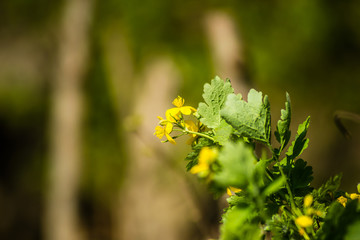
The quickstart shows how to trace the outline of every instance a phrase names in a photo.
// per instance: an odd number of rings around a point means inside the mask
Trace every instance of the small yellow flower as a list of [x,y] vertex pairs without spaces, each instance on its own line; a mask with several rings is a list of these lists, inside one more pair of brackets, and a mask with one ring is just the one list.
[[360,202],[360,194],[352,193],[351,195],[350,193],[350,198],[353,200],[358,199]]
[[196,112],[196,109],[190,106],[183,106],[185,101],[184,99],[179,96],[178,97],[174,99],[172,103],[175,107],[175,108],[168,109],[165,114],[167,119],[171,122],[175,122],[179,120],[180,120],[181,113],[182,114],[186,115],[190,115],[194,112]]
[[173,144],[176,144],[175,140],[169,135],[172,132],[173,126],[170,122],[166,122],[164,126],[157,126],[155,127],[155,131],[154,135],[160,139],[162,139],[164,135],[165,135],[168,141]]
[[342,196],[341,195],[338,199],[337,197],[337,201],[345,207],[348,199]]
[[199,153],[198,164],[192,167],[190,171],[193,174],[197,174],[201,177],[205,177],[209,174],[210,170],[210,166],[215,160],[217,156],[217,151],[208,147],[203,147]]
[[[193,122],[194,121],[188,120],[183,121],[185,122],[185,127],[188,131],[197,132],[199,131],[199,129],[198,125]],[[197,136],[196,134],[192,134],[189,136],[191,136],[189,140],[188,139],[187,144],[191,145],[196,138]]]
[[301,216],[297,218],[296,217],[295,223],[300,227],[305,228],[311,226],[313,223],[313,219],[308,216],[304,215],[302,216]]
[[228,196],[232,196],[234,194],[232,193],[237,193],[242,191],[243,190],[238,188],[232,187],[231,186],[227,188],[227,192]]
[[304,199],[304,207],[310,207],[313,201],[313,199],[312,195],[309,194],[305,196]]

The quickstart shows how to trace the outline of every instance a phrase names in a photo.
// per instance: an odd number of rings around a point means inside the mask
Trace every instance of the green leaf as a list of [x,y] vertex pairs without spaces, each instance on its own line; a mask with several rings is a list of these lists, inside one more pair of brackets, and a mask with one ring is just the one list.
[[221,152],[219,153],[218,160],[221,170],[215,173],[214,180],[217,184],[225,188],[229,186],[237,187],[243,189],[247,187],[252,178],[253,174],[255,170],[256,159],[254,155],[253,150],[243,142],[241,141],[235,143],[229,142],[225,144]]
[[298,126],[297,134],[294,141],[293,141],[291,146],[289,148],[286,153],[287,158],[289,161],[293,160],[301,154],[308,146],[309,139],[305,138],[307,133],[308,128],[310,123],[310,117],[308,117],[303,123]]
[[298,159],[291,170],[289,178],[290,178],[290,181],[291,187],[295,196],[303,196],[311,192],[313,190],[310,186],[310,184],[313,179],[313,171],[311,166],[307,166],[307,162],[301,159]]
[[277,140],[281,145],[281,149],[283,149],[287,144],[290,138],[291,133],[289,129],[291,120],[291,106],[290,97],[288,93],[286,93],[286,98],[285,107],[286,108],[281,110],[281,115],[280,119],[277,124],[275,134],[275,136]]
[[314,189],[312,194],[315,199],[322,203],[328,203],[332,202],[335,191],[337,191],[340,186],[342,177],[342,174],[338,174],[333,177],[329,178],[329,180],[319,188],[315,190]]
[[257,215],[256,211],[249,207],[247,208],[233,207],[227,211],[223,216],[223,224],[221,227],[221,233],[220,240],[251,240],[262,239],[262,235],[261,230],[257,223],[250,221],[255,218]]
[[200,121],[208,127],[211,128],[215,128],[219,126],[221,121],[220,112],[228,95],[229,94],[234,92],[232,87],[230,81],[225,81],[216,76],[211,82],[211,84],[206,83],[204,86],[203,100],[204,98],[205,103],[200,102],[197,112],[200,116]]
[[262,194],[265,196],[268,196],[278,191],[283,188],[286,182],[286,177],[282,176],[280,176],[280,177],[276,179],[267,186],[265,190],[264,190]]
[[270,141],[270,105],[267,96],[262,97],[262,93],[255,90],[251,89],[248,94],[248,102],[246,102],[238,96],[234,94],[229,94],[225,103],[225,105],[221,111],[221,115],[233,128],[237,130],[240,135],[254,139],[262,142],[269,143]]
[[359,240],[360,236],[360,219],[356,221],[349,226],[348,226],[346,235],[344,239],[345,240]]
[[221,120],[220,125],[216,128],[214,130],[215,134],[214,137],[213,137],[215,141],[221,145],[225,145],[229,140],[233,131],[233,129],[225,120]]

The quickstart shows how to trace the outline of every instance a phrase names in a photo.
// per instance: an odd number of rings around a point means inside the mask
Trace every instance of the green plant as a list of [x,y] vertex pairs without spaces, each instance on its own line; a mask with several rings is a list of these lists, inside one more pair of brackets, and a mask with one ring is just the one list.
[[[184,106],[184,100],[178,96],[172,103],[176,106],[166,111],[166,119],[159,117],[160,121],[156,129],[155,135],[160,138],[166,136],[166,142],[176,143],[175,139],[184,135],[190,135],[189,143],[193,149],[186,157],[188,170],[206,182],[213,193],[218,196],[226,191],[229,196],[228,200],[229,206],[223,211],[220,240],[251,239],[360,239],[360,195],[356,193],[349,194],[338,190],[341,179],[341,174],[334,176],[319,188],[315,189],[310,185],[313,178],[312,167],[299,157],[307,147],[310,140],[306,137],[310,121],[309,117],[299,126],[294,140],[290,142],[291,134],[290,130],[291,114],[290,96],[286,94],[285,109],[281,109],[281,116],[276,125],[275,132],[271,128],[270,104],[267,96],[253,89],[249,91],[246,102],[240,94],[235,94],[230,82],[216,77],[209,84],[205,84],[203,96],[204,102],[200,103],[198,109],[188,106]],[[276,142],[270,140],[275,135]],[[174,132],[180,133],[174,136]]]

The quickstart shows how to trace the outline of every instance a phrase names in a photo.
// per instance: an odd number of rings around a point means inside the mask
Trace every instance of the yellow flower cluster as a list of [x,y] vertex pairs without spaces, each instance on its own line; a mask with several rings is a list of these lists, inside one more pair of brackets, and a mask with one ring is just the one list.
[[313,216],[316,215],[320,217],[324,217],[324,213],[322,211],[316,210],[313,208],[311,206],[313,202],[313,196],[309,194],[304,197],[303,205],[304,207],[304,212],[305,214],[298,217],[295,220],[296,225],[299,227],[299,234],[302,236],[307,236],[306,229],[307,228],[312,226],[313,224]]
[[178,97],[174,99],[172,103],[175,107],[175,108],[168,109],[165,114],[167,119],[171,122],[175,123],[180,120],[181,120],[182,116],[182,114],[185,115],[190,115],[195,112],[196,112],[196,109],[190,106],[183,106],[185,102],[185,100],[179,96]]
[[203,147],[200,152],[199,155],[198,160],[198,164],[192,167],[190,171],[193,174],[198,174],[198,176],[203,177],[207,177],[210,173],[211,172],[210,165],[216,160],[217,154],[218,154],[216,149],[214,149],[207,147]]
[[360,194],[355,193],[347,194],[346,192],[346,197],[342,196],[338,197],[337,200],[337,201],[345,207],[346,207],[347,202],[350,198],[352,200],[356,200],[357,199],[360,203]]
[[312,195],[306,195],[304,198],[304,208],[306,212],[305,215],[300,216],[297,218],[296,218],[295,222],[299,227],[304,228],[311,226],[313,224],[313,220],[312,219],[309,215],[311,215],[309,210],[311,210],[310,206],[312,205],[313,199]]
[[[160,139],[161,139],[165,136],[167,140],[164,140],[176,145],[174,138],[179,137],[180,135],[173,137],[170,134],[174,131],[180,131],[186,134],[190,134],[191,138],[189,139],[187,143],[190,144],[195,140],[197,136],[197,132],[199,131],[200,127],[199,122],[195,123],[194,121],[190,120],[184,120],[184,115],[191,115],[196,112],[196,108],[189,106],[184,106],[185,100],[179,96],[174,99],[172,103],[175,107],[167,110],[165,114],[166,119],[161,118],[163,117],[158,116],[160,126],[156,126],[154,135]],[[173,127],[177,127],[176,129]]]
[[[199,154],[198,161],[197,165],[193,166],[189,171],[193,174],[197,174],[199,177],[204,178],[209,177],[211,173],[211,164],[214,163],[217,157],[218,153],[217,149],[208,147],[203,147],[200,152]],[[237,188],[230,186],[226,189],[227,194],[230,196],[242,191],[242,189]]]

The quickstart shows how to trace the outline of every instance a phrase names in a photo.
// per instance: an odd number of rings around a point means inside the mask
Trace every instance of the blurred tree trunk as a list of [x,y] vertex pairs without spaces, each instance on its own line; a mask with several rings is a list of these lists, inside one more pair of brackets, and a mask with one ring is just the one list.
[[207,34],[216,74],[223,78],[230,78],[232,85],[236,92],[247,93],[249,89],[248,82],[247,84],[248,79],[245,78],[245,72],[243,54],[243,48],[239,34],[236,30],[237,29],[234,22],[229,15],[219,11],[207,13],[205,20],[205,29]]
[[82,111],[83,107],[82,100],[82,80],[84,76],[88,51],[88,32],[92,11],[92,2],[89,0],[67,0],[64,4],[64,10],[60,29],[58,34],[59,38],[59,43],[58,62],[54,73],[53,92],[51,102],[51,115],[49,165],[49,171],[44,221],[44,238],[50,240],[75,240],[80,239],[78,218],[77,213],[77,193],[80,173],[81,151],[81,133]]
[[[134,131],[127,134],[130,160],[123,189],[119,193],[117,226],[115,230],[115,239],[131,239],[152,240],[165,239],[174,240],[187,239],[192,230],[189,222],[195,222],[199,220],[200,214],[194,203],[184,180],[184,175],[175,174],[179,165],[170,162],[169,156],[174,154],[175,147],[169,143],[163,144],[153,135],[154,129],[158,121],[156,116],[164,114],[166,109],[170,106],[179,82],[179,74],[172,60],[168,57],[154,59],[148,64],[142,77],[142,84],[136,93],[132,119],[140,118],[141,120]],[[163,155],[159,156],[160,151]]]

